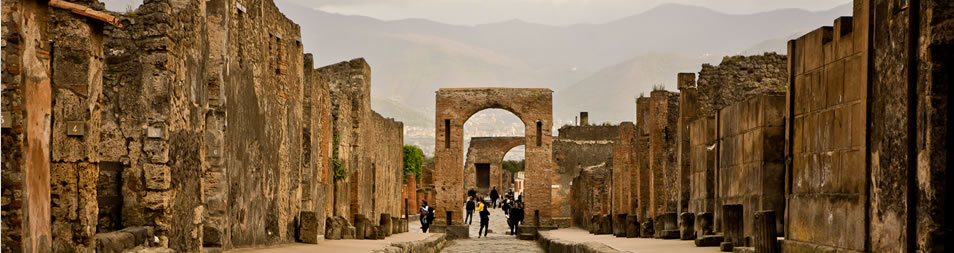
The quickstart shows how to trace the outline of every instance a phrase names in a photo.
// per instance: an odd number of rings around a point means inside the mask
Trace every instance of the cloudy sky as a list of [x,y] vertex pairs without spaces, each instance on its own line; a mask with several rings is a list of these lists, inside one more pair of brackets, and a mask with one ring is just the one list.
[[[275,0],[293,2],[309,7],[336,13],[367,16],[387,20],[414,18],[428,19],[451,24],[473,25],[490,23],[516,19],[537,23],[556,25],[562,25],[582,23],[601,23],[639,13],[664,3],[674,3],[706,7],[722,12],[736,14],[752,13],[783,8],[799,8],[809,10],[826,10],[852,1],[850,0]],[[128,5],[138,6],[141,0],[104,0],[110,10],[124,11]]]

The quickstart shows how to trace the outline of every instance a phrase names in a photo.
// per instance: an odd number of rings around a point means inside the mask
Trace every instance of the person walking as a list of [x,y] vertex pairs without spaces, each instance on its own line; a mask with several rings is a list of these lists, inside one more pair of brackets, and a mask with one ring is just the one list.
[[512,202],[510,198],[504,197],[503,202],[502,208],[504,212],[505,215],[509,215],[509,212],[512,207]]
[[496,186],[494,186],[490,193],[490,197],[492,202],[493,208],[497,208],[497,201],[500,196],[496,188]]
[[422,224],[421,228],[423,233],[427,233],[429,226],[430,226],[434,219],[434,211],[433,207],[428,206],[426,201],[423,201],[422,206],[420,213],[421,224]]
[[478,208],[480,211],[479,210],[480,222],[480,227],[478,231],[478,238],[480,238],[481,231],[483,232],[483,236],[486,238],[487,237],[487,233],[489,229],[489,219],[490,213],[488,209],[487,211],[487,205],[482,202]]
[[476,207],[475,204],[475,199],[472,197],[468,197],[468,198],[465,204],[466,210],[466,214],[465,221],[468,225],[472,224],[473,217],[473,213]]
[[518,201],[519,202],[515,202],[514,207],[510,209],[509,222],[511,233],[511,235],[516,235],[516,233],[519,229],[518,228],[519,225],[523,220],[524,213],[523,208],[523,203]]

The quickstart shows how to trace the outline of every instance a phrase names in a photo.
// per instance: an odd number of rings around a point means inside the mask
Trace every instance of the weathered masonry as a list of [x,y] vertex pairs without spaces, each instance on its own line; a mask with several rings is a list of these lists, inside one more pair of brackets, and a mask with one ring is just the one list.
[[[580,227],[587,227],[590,216],[595,214],[604,215],[612,214],[610,201],[628,200],[622,194],[611,195],[610,190],[617,189],[611,186],[619,183],[617,178],[622,179],[628,182],[628,174],[604,174],[608,173],[620,173],[613,170],[616,163],[622,166],[629,166],[630,161],[626,160],[627,156],[622,154],[623,150],[616,150],[622,146],[632,147],[632,143],[620,144],[623,132],[628,130],[631,136],[635,133],[632,123],[624,122],[619,125],[587,125],[582,120],[580,126],[564,126],[559,129],[559,138],[554,139],[553,161],[555,166],[553,177],[554,186],[553,195],[554,225],[561,227],[568,227],[574,225]],[[593,199],[580,199],[574,196],[589,196]],[[577,184],[584,184],[583,188]]]
[[[314,242],[324,234],[326,218],[365,215],[378,231],[397,232],[391,225],[403,206],[400,199],[403,125],[370,111],[370,70],[362,59],[352,61],[347,69],[314,70],[312,55],[303,54],[298,25],[285,18],[270,1],[148,1],[129,15],[104,12],[102,4],[94,1],[23,1],[3,2],[3,105],[4,251],[47,252],[121,251],[149,247],[185,252],[255,246],[297,241]],[[347,158],[337,156],[335,136],[354,137]],[[366,105],[341,112],[334,102],[340,100]],[[337,115],[350,116],[348,128],[335,128]],[[350,195],[352,181],[371,187]],[[356,82],[350,69],[360,69],[364,82]],[[339,160],[360,161],[338,170]],[[346,198],[334,198],[345,191]]]
[[947,1],[911,1],[855,0],[853,17],[838,18],[832,27],[823,27],[789,43],[789,72],[791,77],[788,93],[787,156],[792,162],[786,171],[787,212],[783,250],[796,251],[831,249],[856,252],[943,251],[951,227],[941,211],[948,202],[946,190],[951,178],[947,173],[949,166],[946,156],[952,140],[945,130],[951,116],[948,107],[948,90],[954,57],[950,50],[954,44],[954,10]]
[[464,168],[464,189],[475,189],[479,194],[488,195],[495,186],[500,194],[509,189],[510,181],[510,177],[504,177],[504,172],[502,166],[504,156],[512,149],[525,143],[526,137],[473,137],[470,142],[467,154],[466,164]]

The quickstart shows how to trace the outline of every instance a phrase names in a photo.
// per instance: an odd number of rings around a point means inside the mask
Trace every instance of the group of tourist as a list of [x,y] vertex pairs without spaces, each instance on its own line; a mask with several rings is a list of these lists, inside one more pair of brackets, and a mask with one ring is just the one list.
[[[465,204],[466,215],[464,223],[471,225],[473,221],[473,214],[476,210],[480,218],[478,234],[479,239],[482,233],[485,238],[489,229],[490,213],[489,209],[500,207],[506,216],[511,235],[515,235],[519,224],[523,223],[524,217],[524,207],[522,197],[514,198],[515,193],[511,190],[501,197],[495,186],[488,196],[480,196],[474,189],[470,189]],[[421,209],[419,211],[420,215],[421,229],[426,234],[434,219],[434,208],[428,205],[427,201],[422,201]]]

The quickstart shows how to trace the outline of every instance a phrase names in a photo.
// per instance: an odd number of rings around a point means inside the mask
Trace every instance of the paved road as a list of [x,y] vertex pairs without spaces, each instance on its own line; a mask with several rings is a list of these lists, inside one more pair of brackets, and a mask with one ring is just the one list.
[[[528,241],[518,240],[515,236],[505,235],[509,230],[506,220],[506,217],[501,208],[490,209],[491,214],[489,223],[490,231],[486,237],[477,238],[477,233],[479,229],[479,216],[475,211],[473,223],[470,226],[470,239],[460,239],[449,242],[442,252],[454,253],[461,252],[504,252],[527,253],[542,253],[544,252],[535,241]],[[412,221],[410,230],[420,232],[420,226],[419,221],[416,222]]]

